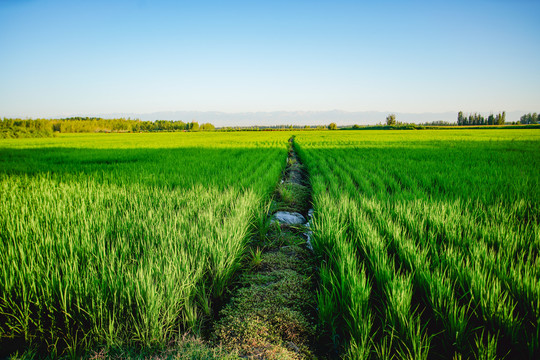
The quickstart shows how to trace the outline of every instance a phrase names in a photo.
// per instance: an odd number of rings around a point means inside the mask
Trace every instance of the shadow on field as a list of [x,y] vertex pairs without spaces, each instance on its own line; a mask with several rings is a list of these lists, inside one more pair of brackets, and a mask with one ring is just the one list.
[[199,147],[152,149],[103,149],[52,147],[35,149],[20,149],[0,148],[0,176],[25,176],[32,177],[43,176],[60,181],[84,181],[91,180],[107,184],[128,185],[135,184],[170,188],[183,187],[190,187],[198,185],[222,188],[231,187],[249,187],[257,185],[257,179],[253,176],[269,171],[277,163],[281,164],[287,153],[284,148],[203,148]]
[[[537,150],[537,143],[530,141],[468,141],[424,142],[385,146],[369,143],[358,143],[349,147],[317,145],[300,147],[301,154],[306,160],[311,176],[325,176],[327,190],[340,194],[344,187],[353,192],[358,192],[367,197],[379,197],[386,200],[390,195],[393,200],[403,199],[407,200],[426,197],[445,200],[479,200],[486,204],[502,201],[512,203],[521,197],[537,203],[540,201],[540,192],[537,187],[531,185],[531,179],[538,181],[539,177],[536,169],[540,168],[540,154]],[[342,179],[349,179],[340,185]]]

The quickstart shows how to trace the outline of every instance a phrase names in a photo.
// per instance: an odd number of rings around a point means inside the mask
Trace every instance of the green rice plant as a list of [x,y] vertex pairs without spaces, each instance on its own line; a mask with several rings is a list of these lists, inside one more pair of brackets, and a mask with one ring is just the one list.
[[407,324],[406,333],[402,342],[402,346],[398,346],[397,353],[399,358],[404,359],[429,359],[429,355],[431,339],[431,336],[427,334],[425,328],[423,327],[419,318],[413,316],[409,324]]
[[396,357],[395,352],[396,345],[393,343],[397,341],[394,331],[390,331],[389,333],[383,336],[381,340],[373,345],[374,349],[374,353],[377,359],[391,360]]
[[385,287],[387,299],[386,308],[387,320],[391,327],[400,333],[403,334],[409,325],[408,322],[411,311],[412,289],[411,277],[396,277],[389,282],[387,282]]
[[475,343],[478,351],[475,358],[480,360],[490,360],[501,359],[497,354],[497,350],[498,336],[488,333],[484,336],[483,330],[479,336],[475,338]]
[[338,285],[337,287],[338,280],[331,270],[324,263],[319,270],[320,287],[317,296],[317,303],[319,322],[320,324],[330,335],[332,342],[339,343],[340,323],[339,314],[341,313],[339,305]]
[[255,229],[257,233],[257,238],[258,242],[264,244],[267,239],[267,236],[270,230],[271,224],[271,219],[269,218],[270,208],[272,205],[272,201],[268,200],[264,206],[260,207],[254,217],[256,221],[255,225]]
[[250,266],[253,268],[259,268],[262,262],[262,252],[259,247],[256,250],[250,249],[250,256],[251,260],[250,261]]

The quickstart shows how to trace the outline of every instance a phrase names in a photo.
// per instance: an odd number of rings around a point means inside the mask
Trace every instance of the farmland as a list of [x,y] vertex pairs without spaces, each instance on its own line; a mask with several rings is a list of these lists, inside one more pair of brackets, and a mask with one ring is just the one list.
[[536,130],[481,130],[236,132],[61,135],[57,138],[0,140],[0,347],[33,346],[52,355],[75,355],[95,346],[144,347],[167,344],[189,332],[204,336],[216,318],[216,305],[232,287],[245,259],[250,255],[250,242],[261,227],[286,164],[289,137],[295,136],[294,147],[309,177],[314,211],[312,241],[318,291],[313,293],[319,323],[314,340],[321,344],[320,358],[330,354],[357,359],[538,358],[540,345],[540,133]]
[[528,131],[450,131],[393,132],[301,134],[295,143],[311,175],[315,213],[313,246],[322,263],[320,272],[319,317],[324,327],[352,358],[391,357],[416,359],[437,358],[537,358],[540,350],[540,228],[540,134]]
[[211,313],[212,300],[221,296],[238,267],[245,250],[253,220],[264,208],[285,164],[288,134],[177,134],[132,134],[65,136],[58,139],[40,139],[1,142],[0,159],[0,334],[3,348],[22,342],[39,347],[50,353],[73,354],[96,343],[113,346],[165,344],[183,331],[199,327],[203,318]]

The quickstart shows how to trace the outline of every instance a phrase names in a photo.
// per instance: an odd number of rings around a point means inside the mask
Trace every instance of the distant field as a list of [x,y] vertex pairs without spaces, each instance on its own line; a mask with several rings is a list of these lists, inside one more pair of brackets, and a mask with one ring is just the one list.
[[353,359],[397,359],[536,358],[540,357],[540,131],[533,129],[451,130],[162,133],[64,135],[54,138],[0,140],[0,349],[31,344],[52,353],[77,354],[91,346],[136,346],[163,345],[187,332],[210,327],[215,303],[230,287],[258,219],[265,216],[266,207],[286,165],[288,139],[295,134],[295,147],[308,171],[313,193],[313,246],[320,268],[318,299],[319,343]]
[[315,212],[313,246],[322,260],[320,292],[318,296],[320,319],[333,339],[338,339],[352,358],[442,358],[497,358],[507,355],[511,358],[538,358],[540,351],[540,134],[535,130],[449,130],[402,132],[392,131],[302,133],[296,137],[297,147],[308,168],[312,182]]
[[43,346],[50,352],[66,350],[73,353],[91,344],[126,345],[165,344],[183,331],[199,326],[201,320],[211,312],[212,300],[221,296],[239,264],[255,217],[262,211],[285,166],[288,133],[245,133],[223,134],[164,133],[160,134],[138,134],[72,135],[55,138],[0,141],[0,348],[23,342]]

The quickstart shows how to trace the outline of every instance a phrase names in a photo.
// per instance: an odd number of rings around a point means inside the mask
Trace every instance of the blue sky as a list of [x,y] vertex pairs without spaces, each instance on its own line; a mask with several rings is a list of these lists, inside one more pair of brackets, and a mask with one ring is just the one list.
[[407,112],[414,113],[456,111],[540,111],[540,1],[305,1],[92,1],[0,0],[0,116],[38,117],[116,113],[145,113],[161,111],[215,111],[234,112],[295,110],[316,111],[326,110]]

